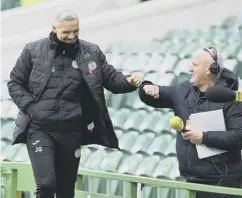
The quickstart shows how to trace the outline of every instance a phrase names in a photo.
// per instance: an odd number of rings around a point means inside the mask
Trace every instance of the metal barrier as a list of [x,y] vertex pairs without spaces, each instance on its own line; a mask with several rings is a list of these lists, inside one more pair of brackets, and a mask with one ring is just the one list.
[[[128,190],[128,198],[137,198],[137,190],[138,184],[142,184],[145,186],[162,187],[182,189],[187,189],[187,198],[195,198],[196,194],[196,191],[212,192],[217,193],[234,195],[238,195],[242,196],[242,189],[220,187],[214,186],[195,184],[183,182],[169,180],[157,179],[146,177],[141,177],[129,175],[104,172],[83,169],[78,170],[78,176],[76,184],[76,198],[117,198],[117,196],[112,196],[92,193],[81,191],[83,183],[83,176],[88,176],[106,179],[125,181],[130,183],[130,187]],[[31,167],[29,164],[8,162],[1,162],[1,175],[6,178],[6,184],[1,186],[5,191],[5,198],[14,198],[19,197],[19,191],[35,191],[35,184]]]

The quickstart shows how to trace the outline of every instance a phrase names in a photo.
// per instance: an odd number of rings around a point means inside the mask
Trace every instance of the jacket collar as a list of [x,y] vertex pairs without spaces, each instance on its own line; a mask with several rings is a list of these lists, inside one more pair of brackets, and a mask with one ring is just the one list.
[[[50,49],[56,51],[57,47],[58,47],[58,43],[55,38],[56,34],[52,31],[49,35],[50,45]],[[74,43],[74,48],[78,51],[76,52],[80,51],[81,47],[81,45],[79,39],[76,39],[78,40]]]

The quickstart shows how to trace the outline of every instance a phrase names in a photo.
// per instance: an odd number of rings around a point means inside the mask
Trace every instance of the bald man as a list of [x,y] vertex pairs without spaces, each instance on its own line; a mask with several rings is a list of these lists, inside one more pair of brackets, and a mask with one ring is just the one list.
[[57,14],[49,37],[29,43],[25,46],[10,75],[10,81],[8,85],[10,95],[20,111],[16,121],[16,125],[13,144],[22,143],[26,143],[36,182],[38,198],[53,198],[55,193],[57,198],[73,198],[77,172],[81,154],[80,149],[81,145],[94,144],[98,144],[106,147],[119,149],[118,144],[118,140],[115,134],[111,120],[106,106],[104,94],[104,88],[114,93],[126,93],[135,91],[142,81],[138,75],[125,76],[120,72],[116,71],[114,67],[107,63],[105,56],[97,45],[78,38],[79,30],[79,20],[76,14],[68,10],[63,10],[57,13]]
[[[157,108],[169,108],[173,110],[176,116],[181,117],[185,124],[189,117],[193,113],[223,109],[226,123],[227,131],[189,131],[183,134],[177,133],[176,151],[179,163],[179,169],[182,176],[189,182],[213,185],[232,187],[239,188],[242,176],[241,152],[242,146],[242,103],[214,103],[210,102],[205,98],[204,93],[207,88],[217,84],[234,90],[238,90],[238,77],[231,71],[223,67],[223,59],[217,52],[215,48],[207,48],[199,50],[194,56],[189,70],[192,75],[190,80],[177,84],[169,86],[159,86],[147,81],[143,82],[139,89],[139,95],[141,100],[148,105]],[[229,151],[223,154],[201,159],[198,158],[196,147],[199,143],[209,147]],[[197,192],[197,198],[233,198],[242,196],[233,196],[209,193]]]

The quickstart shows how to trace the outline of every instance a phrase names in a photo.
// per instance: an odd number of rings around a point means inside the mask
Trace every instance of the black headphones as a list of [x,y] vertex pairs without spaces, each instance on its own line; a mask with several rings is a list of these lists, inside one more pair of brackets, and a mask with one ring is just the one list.
[[[210,69],[211,73],[218,75],[216,74],[220,73],[221,68],[220,67],[220,66],[217,61],[218,57],[217,56],[217,50],[213,47],[208,47],[210,48],[206,48],[202,49],[204,50],[210,54],[214,61],[210,66]],[[213,51],[213,53],[210,52],[210,49],[214,50]]]

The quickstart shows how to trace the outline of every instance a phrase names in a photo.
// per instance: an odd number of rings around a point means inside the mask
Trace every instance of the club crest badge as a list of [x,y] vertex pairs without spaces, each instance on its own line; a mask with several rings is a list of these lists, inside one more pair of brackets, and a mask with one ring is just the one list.
[[88,64],[89,73],[92,74],[93,74],[93,73],[97,66],[95,62],[94,61],[90,61]]
[[72,62],[72,66],[74,69],[78,69],[78,65],[76,61],[77,60],[73,60]]
[[75,152],[75,156],[76,158],[80,158],[81,154],[81,149],[77,149]]

